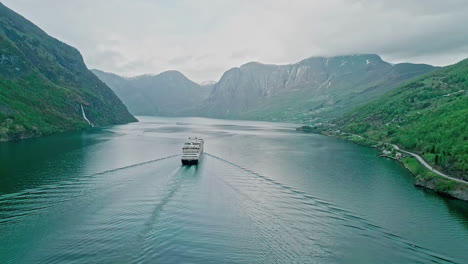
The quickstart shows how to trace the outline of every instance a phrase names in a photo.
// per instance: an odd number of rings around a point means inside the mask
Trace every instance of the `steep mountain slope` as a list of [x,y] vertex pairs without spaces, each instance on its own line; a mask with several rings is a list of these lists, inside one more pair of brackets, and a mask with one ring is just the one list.
[[112,91],[86,68],[81,55],[75,48],[71,47],[48,35],[38,27],[0,3],[0,141],[45,135],[61,131],[89,127],[88,121],[94,125],[104,125],[130,122],[136,120]]
[[350,133],[359,134],[371,139],[397,144],[405,149],[421,154],[429,163],[453,176],[457,176],[468,180],[468,69],[468,59],[454,65],[445,67],[418,78],[391,91],[378,99],[358,108],[335,122],[343,130]]
[[197,114],[196,109],[206,98],[210,92],[211,86],[202,86],[190,80],[181,73],[177,71],[167,71],[157,75],[145,75],[129,78],[124,78],[114,74],[96,70],[92,71],[103,81],[112,88],[127,106],[132,114],[140,115],[177,116],[192,116]]
[[414,77],[431,71],[435,68],[429,65],[407,64],[409,63],[393,65],[382,60],[379,56],[370,54],[332,57],[313,57],[291,65],[267,65],[253,62],[228,70],[214,87],[209,97],[200,112],[204,115],[217,117],[274,120],[300,121],[307,119],[336,117],[353,107],[368,101],[381,95],[395,87],[399,84]]
[[206,91],[204,92],[208,94],[205,95],[205,100],[207,97],[213,89],[217,82],[215,81],[207,81],[205,82],[199,83],[200,87],[201,87]]

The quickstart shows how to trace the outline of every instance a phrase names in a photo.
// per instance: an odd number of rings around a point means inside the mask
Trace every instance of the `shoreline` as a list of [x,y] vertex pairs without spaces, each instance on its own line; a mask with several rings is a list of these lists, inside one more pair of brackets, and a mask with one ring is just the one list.
[[95,126],[91,126],[85,125],[79,126],[60,129],[49,133],[33,132],[21,134],[16,134],[13,136],[3,137],[2,138],[0,134],[0,144],[11,142],[19,142],[27,140],[35,139],[40,138],[67,133],[83,131],[90,130],[88,129],[104,128],[109,126],[124,125],[132,123],[139,122],[137,118],[136,121],[132,121],[119,123],[115,123]]
[[[378,156],[395,160],[404,168],[414,176],[414,186],[431,190],[440,195],[468,202],[468,184],[445,178],[428,169],[424,166],[414,157],[404,152],[399,149],[395,149],[392,144],[380,142],[376,142],[362,137],[363,136],[349,134],[345,135],[341,135],[334,133],[326,133],[326,131],[320,131],[312,128],[300,127],[295,130],[306,133],[312,133],[332,137],[354,143],[355,144],[379,150],[380,152]],[[389,155],[393,153],[398,153],[400,158]],[[392,150],[390,151],[386,149],[387,146],[391,146]]]

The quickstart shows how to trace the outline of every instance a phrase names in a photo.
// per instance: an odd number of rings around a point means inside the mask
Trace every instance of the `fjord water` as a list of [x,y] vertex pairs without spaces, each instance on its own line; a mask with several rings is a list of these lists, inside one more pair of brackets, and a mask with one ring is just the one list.
[[[448,199],[414,187],[412,176],[396,162],[377,157],[375,150],[324,136],[296,132],[291,124],[244,121],[231,121],[196,118],[160,118],[140,117],[141,122],[16,142],[0,143],[0,263],[466,263],[468,256],[468,206],[464,202]],[[199,166],[185,167],[180,164],[181,145],[188,136],[199,136],[205,139],[205,153]]]

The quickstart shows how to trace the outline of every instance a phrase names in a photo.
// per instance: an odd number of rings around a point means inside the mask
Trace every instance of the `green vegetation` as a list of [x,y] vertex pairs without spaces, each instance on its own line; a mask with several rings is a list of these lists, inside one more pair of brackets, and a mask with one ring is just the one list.
[[315,127],[304,125],[306,126],[302,126],[298,128],[296,128],[296,131],[304,132],[309,133],[320,133],[321,131]]
[[84,128],[89,126],[82,116],[81,107],[82,105],[89,120],[95,125],[103,125],[135,121],[134,117],[130,115],[125,107],[112,91],[86,68],[81,54],[75,49],[49,36],[35,25],[6,7],[0,3],[0,141],[25,138],[46,135],[61,131]]
[[[438,178],[443,179],[441,180],[446,180],[445,178],[441,177],[437,174],[429,170],[421,164],[419,162],[416,158],[410,157],[406,157],[401,160],[404,166],[409,170],[418,178],[422,180],[428,181],[431,180]],[[447,182],[449,182],[454,183],[454,182],[447,180]]]
[[436,168],[446,171],[450,175],[459,177],[467,180],[468,164],[468,129],[467,125],[468,109],[468,59],[454,65],[442,68],[405,84],[395,89],[381,97],[365,105],[358,108],[334,122],[339,127],[345,132],[360,135],[371,140],[397,144],[407,150],[418,153]]
[[393,65],[382,60],[378,55],[370,54],[357,55],[329,57],[312,57],[291,65],[269,65],[251,62],[225,72],[214,88],[209,97],[201,107],[200,115],[223,118],[263,120],[272,121],[313,122],[317,120],[328,120],[342,115],[352,109],[384,94],[406,81],[436,69],[430,65],[405,63]]
[[468,200],[468,185],[454,181],[452,181],[440,176],[432,171],[428,170],[415,159],[416,158],[403,158],[402,161],[403,165],[413,174],[415,175],[415,184],[419,186],[425,187],[433,190],[437,192],[447,194],[451,196],[465,200]]
[[360,145],[369,146],[378,146],[381,144],[378,142],[376,142],[360,136],[356,135],[348,134],[344,133],[339,136],[341,138],[355,143]]

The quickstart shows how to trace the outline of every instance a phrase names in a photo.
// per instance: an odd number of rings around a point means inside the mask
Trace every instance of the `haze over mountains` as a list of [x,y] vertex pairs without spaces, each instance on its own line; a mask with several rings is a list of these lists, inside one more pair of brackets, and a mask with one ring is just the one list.
[[91,125],[105,125],[131,122],[136,120],[127,110],[118,97],[107,86],[88,70],[80,53],[74,48],[48,35],[38,27],[0,3],[0,141],[45,135],[61,131],[87,127]]
[[153,76],[148,75],[131,78],[125,78],[95,70],[93,72],[112,88],[122,99],[133,114],[172,116],[200,116],[224,118],[296,121],[335,117],[349,109],[379,96],[405,81],[435,69],[431,65],[403,63],[394,65],[384,61],[377,55],[368,54],[332,57],[314,57],[289,65],[271,65],[251,62],[225,72],[218,82],[202,86],[189,80],[180,72],[167,72]]
[[191,116],[196,115],[195,109],[206,99],[211,89],[210,85],[206,86],[202,86],[190,80],[181,73],[177,71],[168,71],[155,75],[145,75],[128,78],[121,77],[117,75],[97,70],[92,70],[101,80],[111,87],[127,106],[132,114],[138,115],[175,116]]
[[257,63],[248,63],[238,68],[234,68],[226,72],[215,86],[203,109],[202,113],[208,116],[270,120],[297,121],[318,117],[326,117],[335,116],[344,110],[376,97],[384,93],[404,81],[432,70],[433,66],[413,64],[401,64],[393,65],[384,61],[377,55],[357,55],[330,57],[314,57],[289,65],[268,65]]

